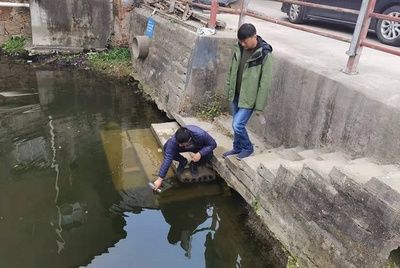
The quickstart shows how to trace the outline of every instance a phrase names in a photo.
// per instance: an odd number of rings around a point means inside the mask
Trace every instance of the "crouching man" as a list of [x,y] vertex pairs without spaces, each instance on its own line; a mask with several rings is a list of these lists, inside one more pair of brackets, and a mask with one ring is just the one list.
[[213,151],[217,145],[213,137],[212,137],[205,131],[199,127],[192,125],[188,125],[184,127],[180,127],[172,137],[168,139],[164,146],[164,159],[159,171],[159,177],[154,183],[154,190],[157,190],[161,185],[171,165],[173,160],[178,161],[177,174],[180,175],[183,171],[188,163],[188,160],[179,153],[190,152],[194,153],[191,160],[191,171],[193,176],[197,176],[198,172],[197,168],[201,165],[205,165],[213,156]]

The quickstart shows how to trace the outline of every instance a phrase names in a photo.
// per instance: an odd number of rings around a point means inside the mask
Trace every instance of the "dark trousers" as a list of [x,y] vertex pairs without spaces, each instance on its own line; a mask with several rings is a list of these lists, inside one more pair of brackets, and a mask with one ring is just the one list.
[[[193,165],[198,166],[206,165],[212,158],[213,157],[213,153],[211,151],[211,153],[201,157],[201,159],[197,162],[192,162]],[[187,159],[179,153],[178,153],[174,156],[174,160],[180,162],[178,163],[182,163]]]

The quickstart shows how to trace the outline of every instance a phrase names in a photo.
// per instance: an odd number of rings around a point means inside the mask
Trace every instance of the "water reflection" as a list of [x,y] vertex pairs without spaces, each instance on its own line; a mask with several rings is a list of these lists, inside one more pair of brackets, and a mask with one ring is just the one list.
[[[110,214],[109,210],[112,205],[120,202],[121,197],[112,185],[110,173],[99,133],[109,121],[127,128],[148,126],[149,121],[161,122],[166,119],[150,104],[145,102],[124,85],[102,79],[84,72],[37,70],[21,65],[0,62],[0,93],[4,97],[0,104],[0,235],[1,239],[0,250],[1,267],[74,267],[87,264],[95,256],[100,254],[127,235],[123,228],[126,223],[123,217]],[[143,112],[139,114],[134,109],[139,109]]]
[[225,197],[218,195],[187,200],[168,202],[162,201],[162,197],[157,198],[160,203],[161,215],[155,210],[136,208],[131,211],[124,213],[127,224],[124,228],[127,233],[127,237],[120,241],[105,253],[93,259],[88,267],[109,267],[113,265],[117,267],[200,267],[214,268],[227,267],[275,267],[273,263],[263,258],[259,248],[254,242],[250,240],[243,228],[243,215],[244,211],[242,202],[239,198]]
[[149,129],[150,124],[168,120],[153,105],[124,85],[84,72],[60,70],[41,70],[0,61],[0,92],[4,98],[0,103],[0,239],[0,253],[1,267],[217,267],[267,267],[268,262],[259,258],[260,251],[244,232],[241,220],[243,206],[240,201],[224,195],[224,190],[218,182],[173,188],[162,195],[154,195],[147,185],[154,177],[161,160],[161,153]]

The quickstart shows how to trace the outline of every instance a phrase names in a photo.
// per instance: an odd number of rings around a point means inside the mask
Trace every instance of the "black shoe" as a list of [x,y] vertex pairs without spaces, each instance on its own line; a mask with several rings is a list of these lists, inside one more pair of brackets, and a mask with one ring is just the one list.
[[179,162],[179,164],[176,170],[177,175],[180,176],[184,170],[188,162],[188,160],[187,159],[183,160],[185,161]]
[[197,177],[198,175],[198,166],[192,163],[191,164],[190,166],[191,174],[193,177]]

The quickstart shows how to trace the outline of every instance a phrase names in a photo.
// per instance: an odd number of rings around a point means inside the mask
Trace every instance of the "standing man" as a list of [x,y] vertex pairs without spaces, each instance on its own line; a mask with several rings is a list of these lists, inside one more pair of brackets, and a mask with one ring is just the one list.
[[250,140],[246,129],[246,125],[254,110],[257,111],[263,111],[265,107],[267,98],[269,92],[272,76],[272,47],[257,34],[254,25],[246,23],[240,26],[237,34],[238,42],[235,46],[227,80],[227,92],[228,98],[231,103],[231,110],[233,118],[232,126],[234,131],[233,149],[224,153],[223,157],[237,154],[237,159],[242,159],[251,155],[255,151]]
[[204,130],[194,125],[188,125],[184,127],[180,127],[172,137],[168,139],[164,146],[164,159],[159,172],[159,177],[154,183],[154,190],[157,190],[162,184],[162,182],[168,171],[171,165],[173,160],[178,161],[177,174],[180,175],[189,161],[179,153],[184,152],[190,152],[195,153],[192,158],[191,168],[192,176],[197,176],[197,167],[205,164],[213,158],[213,151],[217,145],[214,139]]

